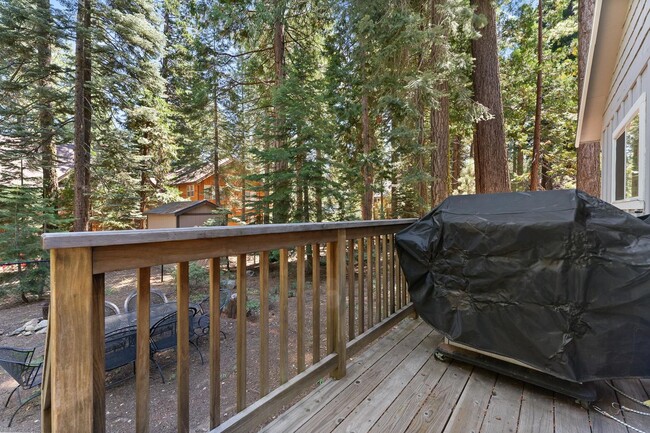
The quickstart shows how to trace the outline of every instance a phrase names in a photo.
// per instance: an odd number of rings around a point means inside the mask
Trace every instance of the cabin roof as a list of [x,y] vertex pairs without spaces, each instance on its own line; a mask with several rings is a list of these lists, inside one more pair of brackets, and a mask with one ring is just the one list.
[[591,36],[580,107],[576,140],[576,148],[581,143],[585,142],[600,141],[603,129],[603,116],[612,84],[612,79],[619,56],[619,51],[627,14],[630,4],[630,0],[610,1],[596,0],[594,11],[594,19]]
[[[171,175],[171,184],[174,185],[199,183],[210,177],[214,174],[214,165],[211,163],[207,163],[197,168],[182,168]],[[219,166],[223,167],[233,162],[232,158],[226,158],[219,161]]]
[[144,214],[174,215],[178,216],[183,214],[189,211],[194,208],[199,207],[203,205],[207,205],[217,210],[217,206],[213,203],[207,200],[202,200],[200,201],[187,201],[175,202],[167,203],[157,207],[144,212]]

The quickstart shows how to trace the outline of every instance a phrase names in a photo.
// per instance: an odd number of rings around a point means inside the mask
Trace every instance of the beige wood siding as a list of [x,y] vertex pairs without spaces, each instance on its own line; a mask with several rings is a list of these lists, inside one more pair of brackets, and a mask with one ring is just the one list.
[[176,216],[172,215],[149,214],[147,217],[148,225],[148,229],[157,229],[172,228],[176,228]]

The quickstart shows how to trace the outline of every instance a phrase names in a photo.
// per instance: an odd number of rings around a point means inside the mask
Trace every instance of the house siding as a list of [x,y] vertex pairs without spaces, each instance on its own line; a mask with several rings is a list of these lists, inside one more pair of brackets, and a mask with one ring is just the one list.
[[[631,4],[627,15],[608,98],[603,121],[604,126],[601,138],[601,144],[603,152],[602,165],[602,198],[610,202],[615,201],[612,191],[614,183],[613,154],[614,139],[613,134],[642,95],[646,93],[646,106],[644,122],[646,126],[644,135],[645,151],[644,157],[646,172],[650,169],[650,124],[648,105],[648,95],[650,91],[650,76],[647,68],[650,55],[650,1],[642,0],[634,0]],[[650,173],[646,173],[644,180],[644,196],[640,198],[645,202],[644,212],[650,211]]]

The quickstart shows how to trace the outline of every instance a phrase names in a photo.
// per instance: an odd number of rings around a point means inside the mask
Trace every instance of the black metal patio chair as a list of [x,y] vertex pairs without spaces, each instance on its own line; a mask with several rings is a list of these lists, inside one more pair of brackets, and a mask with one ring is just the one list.
[[[208,334],[210,325],[209,306],[209,297],[207,297],[199,303],[200,308],[198,312],[194,317],[194,328],[197,344],[200,337]],[[221,313],[227,305],[229,300],[230,300],[231,294],[230,290],[224,288],[220,290],[219,312]],[[224,331],[220,330],[225,340],[226,336]]]
[[129,327],[118,329],[105,335],[105,371],[109,371],[135,362],[136,358],[136,350],[137,326],[127,326]]
[[[17,393],[20,404],[11,416],[8,427],[10,427],[17,412],[30,401],[40,396],[40,387],[42,380],[42,370],[43,358],[34,359],[34,353],[35,349],[24,349],[9,347],[0,347],[0,365],[18,384],[11,392],[4,406],[8,407],[9,402],[13,395]],[[35,392],[24,401],[20,395],[20,388],[27,390],[38,388]]]
[[[167,315],[154,324],[151,328],[150,335],[150,357],[154,362],[161,376],[162,382],[165,383],[164,377],[160,366],[154,356],[157,353],[176,347],[177,343],[177,311]],[[201,359],[201,364],[205,363],[204,362],[202,354],[197,344],[192,340],[195,334],[194,327],[194,317],[197,312],[194,308],[190,308],[189,327],[189,342],[195,347],[199,354]]]
[[[150,300],[151,304],[158,304],[167,303],[168,299],[165,294],[161,291],[157,289],[150,289]],[[124,310],[126,313],[135,311],[136,307],[137,299],[137,291],[132,291],[125,300],[124,306]]]

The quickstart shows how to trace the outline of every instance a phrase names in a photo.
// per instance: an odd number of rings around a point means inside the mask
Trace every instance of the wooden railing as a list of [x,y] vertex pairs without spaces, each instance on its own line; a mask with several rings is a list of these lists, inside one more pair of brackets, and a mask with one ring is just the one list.
[[[220,257],[237,256],[236,381],[236,414],[221,424],[220,320],[212,320],[209,335],[209,411],[210,427],[218,431],[252,431],[283,405],[327,375],[341,379],[346,373],[346,360],[413,311],[394,247],[394,234],[415,220],[383,220],[333,223],[317,223],[186,229],[54,234],[43,235],[43,245],[51,254],[51,291],[50,322],[46,347],[46,363],[42,391],[42,431],[47,432],[104,432],[106,428],[104,353],[104,274],[111,271],[137,269],[137,336],[135,428],[137,432],[149,432],[149,377],[150,371],[149,322],[150,266],[176,262],[178,331],[176,384],[177,400],[177,431],[189,432],[189,312],[189,261],[209,258],[210,280],[210,318],[219,317]],[[247,396],[246,317],[247,281],[246,264],[247,254],[260,253],[259,279],[260,295],[259,398],[252,403]],[[269,377],[269,253],[279,249],[279,385],[272,391]],[[296,374],[289,378],[289,275],[290,249],[295,250],[296,342]],[[305,283],[308,249],[311,253],[312,329],[311,365],[306,366]],[[324,248],[326,259],[326,353],[321,354],[321,252]]]

